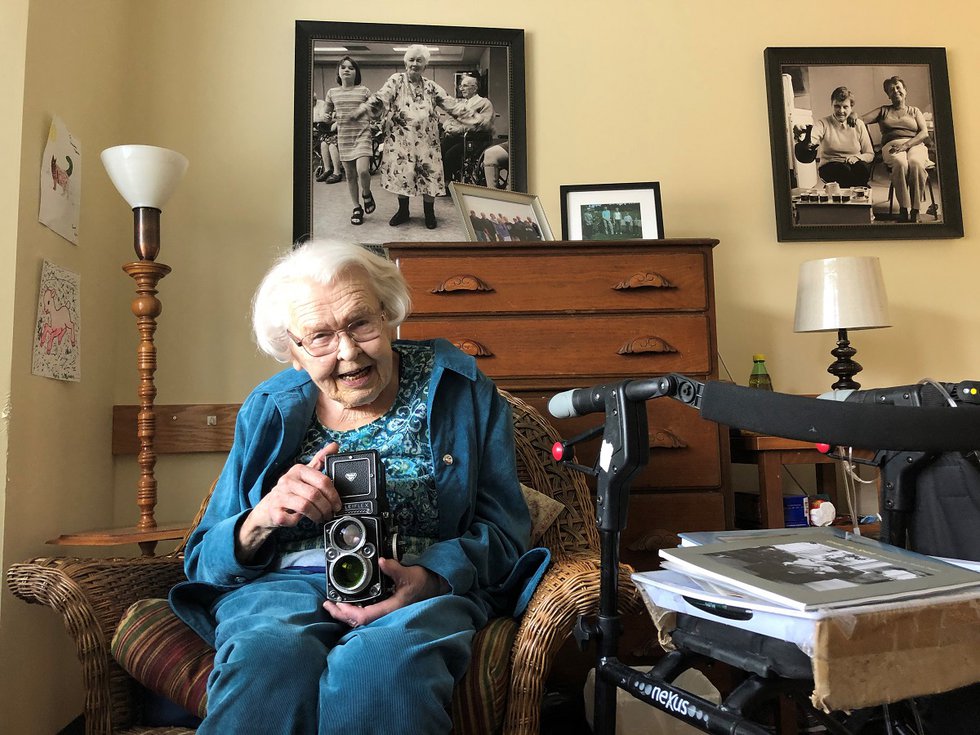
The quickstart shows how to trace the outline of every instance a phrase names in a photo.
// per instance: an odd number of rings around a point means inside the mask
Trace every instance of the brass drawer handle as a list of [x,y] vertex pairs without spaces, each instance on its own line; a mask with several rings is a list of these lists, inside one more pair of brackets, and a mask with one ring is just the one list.
[[675,353],[679,351],[671,345],[665,340],[656,336],[645,336],[635,338],[624,344],[618,351],[619,355],[632,354],[655,353]]
[[670,289],[677,287],[660,273],[654,272],[637,272],[628,279],[619,283],[612,288],[615,290],[623,290],[649,288]]
[[492,357],[493,353],[481,343],[471,339],[462,339],[453,341],[454,346],[467,354],[476,358],[487,357]]
[[665,428],[655,427],[652,433],[652,439],[650,444],[650,448],[667,449],[680,449],[687,448],[687,443],[674,433]]
[[658,528],[641,535],[634,539],[627,547],[631,551],[643,552],[656,551],[662,548],[674,548],[680,544],[680,539],[675,532],[666,529]]
[[450,293],[462,291],[479,292],[492,292],[495,290],[481,279],[475,276],[467,274],[460,274],[449,277],[437,287],[431,290],[431,293]]

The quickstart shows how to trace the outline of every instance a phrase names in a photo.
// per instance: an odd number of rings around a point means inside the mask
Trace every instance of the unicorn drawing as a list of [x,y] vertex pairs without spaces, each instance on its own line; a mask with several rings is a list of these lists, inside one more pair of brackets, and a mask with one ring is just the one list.
[[76,346],[76,327],[71,317],[69,309],[65,306],[59,306],[53,289],[45,289],[42,298],[42,311],[44,315],[41,337],[41,344],[47,354],[51,354],[56,339],[59,347],[67,335],[72,346]]

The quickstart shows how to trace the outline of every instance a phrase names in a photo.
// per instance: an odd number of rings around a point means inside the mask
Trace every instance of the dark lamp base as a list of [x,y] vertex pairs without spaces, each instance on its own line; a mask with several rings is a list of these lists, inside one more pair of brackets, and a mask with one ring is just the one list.
[[847,339],[847,329],[839,329],[837,347],[830,352],[837,359],[828,367],[827,372],[839,379],[831,387],[835,390],[857,390],[861,385],[852,378],[864,368],[852,359],[856,352]]

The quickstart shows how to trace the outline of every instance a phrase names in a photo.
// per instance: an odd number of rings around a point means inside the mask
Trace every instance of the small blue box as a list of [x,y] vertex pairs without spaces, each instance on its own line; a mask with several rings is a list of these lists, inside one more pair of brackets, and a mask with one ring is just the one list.
[[807,496],[786,496],[783,498],[784,512],[784,526],[788,528],[793,527],[804,527],[809,526],[809,504]]

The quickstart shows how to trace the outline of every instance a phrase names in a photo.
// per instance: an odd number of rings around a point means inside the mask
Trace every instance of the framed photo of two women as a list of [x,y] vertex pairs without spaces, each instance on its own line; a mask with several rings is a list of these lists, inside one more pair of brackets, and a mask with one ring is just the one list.
[[296,21],[294,96],[294,241],[326,236],[375,245],[393,241],[466,240],[465,228],[449,195],[449,182],[524,192],[526,185],[526,146],[523,30],[490,28]]
[[779,241],[921,239],[962,237],[963,230],[946,54],[944,48],[861,48],[766,48],[765,59],[777,234]]

